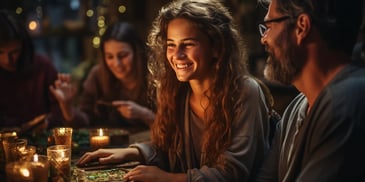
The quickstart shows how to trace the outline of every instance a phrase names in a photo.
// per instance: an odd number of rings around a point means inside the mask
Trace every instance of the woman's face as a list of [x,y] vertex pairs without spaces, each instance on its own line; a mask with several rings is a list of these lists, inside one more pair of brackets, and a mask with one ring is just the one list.
[[18,58],[19,58],[21,50],[21,43],[18,41],[11,41],[6,43],[0,44],[0,67],[5,70],[12,72],[16,71]]
[[181,18],[177,18],[169,22],[167,29],[167,48],[166,55],[169,62],[171,66],[174,70],[176,74],[178,80],[183,82],[187,81],[194,80],[202,81],[210,77],[211,68],[213,64],[212,63],[213,58],[215,55],[211,42],[207,36],[202,32],[190,21],[186,19]]
[[133,78],[133,61],[134,55],[132,47],[127,43],[114,40],[109,40],[104,43],[104,59],[106,63],[106,64],[115,77],[122,81],[124,80],[128,80]]

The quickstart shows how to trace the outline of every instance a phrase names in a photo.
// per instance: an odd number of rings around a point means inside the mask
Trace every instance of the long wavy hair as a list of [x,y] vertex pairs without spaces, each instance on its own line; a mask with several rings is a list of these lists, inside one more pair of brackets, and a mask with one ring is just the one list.
[[141,101],[145,102],[148,98],[146,93],[148,83],[147,78],[148,73],[147,64],[146,48],[145,44],[142,40],[134,27],[130,24],[126,22],[118,22],[109,26],[103,35],[101,39],[101,47],[102,59],[100,72],[101,72],[102,87],[101,88],[104,96],[115,98],[116,90],[120,90],[122,86],[119,81],[113,74],[106,64],[105,59],[105,54],[104,45],[106,41],[113,40],[120,42],[126,43],[130,45],[134,54],[133,59],[133,63],[132,68],[135,76],[135,80],[137,87],[135,91],[136,95],[135,101]]
[[0,10],[0,26],[1,24],[0,33],[0,44],[5,44],[11,41],[19,41],[21,44],[21,50],[20,55],[17,62],[17,72],[25,72],[30,69],[33,63],[34,55],[34,47],[30,36],[26,28],[25,23],[23,17],[21,17],[12,12],[5,10]]
[[181,82],[177,80],[175,73],[169,64],[166,55],[166,50],[167,28],[170,21],[177,18],[184,18],[194,23],[196,27],[208,37],[214,46],[218,48],[218,56],[213,67],[213,82],[208,92],[209,104],[208,108],[205,113],[206,129],[203,140],[202,151],[205,155],[204,161],[209,165],[221,164],[219,159],[222,159],[223,153],[230,145],[232,120],[234,119],[235,112],[243,97],[240,93],[242,89],[244,80],[247,73],[246,69],[242,42],[237,29],[229,12],[219,1],[213,0],[179,0],[170,3],[163,7],[154,21],[148,39],[148,45],[150,49],[149,64],[149,68],[151,75],[151,84],[157,87],[157,107],[156,119],[152,126],[152,131],[151,138],[155,145],[162,150],[179,154],[183,153],[182,148],[183,133],[182,114],[184,102],[184,97],[190,87],[188,82]]

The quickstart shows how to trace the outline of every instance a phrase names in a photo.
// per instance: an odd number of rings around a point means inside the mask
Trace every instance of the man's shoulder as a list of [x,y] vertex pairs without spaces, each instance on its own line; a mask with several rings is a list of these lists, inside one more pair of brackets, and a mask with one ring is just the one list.
[[336,97],[338,93],[339,95],[337,96],[343,95],[344,97],[344,94],[350,97],[350,96],[354,96],[358,95],[355,93],[358,93],[362,95],[365,95],[365,68],[351,65],[349,65],[343,71],[338,74],[334,80],[330,83],[326,89],[332,94]]

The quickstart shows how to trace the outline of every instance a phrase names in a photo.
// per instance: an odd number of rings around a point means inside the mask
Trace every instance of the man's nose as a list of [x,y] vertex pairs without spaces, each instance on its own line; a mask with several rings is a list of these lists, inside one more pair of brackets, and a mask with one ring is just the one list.
[[266,37],[267,37],[265,33],[263,36],[261,36],[260,40],[261,44],[265,45],[266,43]]

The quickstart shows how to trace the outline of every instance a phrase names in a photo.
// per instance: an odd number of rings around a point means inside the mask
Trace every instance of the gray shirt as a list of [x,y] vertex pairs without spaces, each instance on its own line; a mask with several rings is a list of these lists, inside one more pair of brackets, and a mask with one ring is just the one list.
[[339,72],[335,77],[322,91],[314,103],[309,113],[306,114],[308,103],[306,97],[302,94],[298,95],[287,108],[283,115],[280,129],[275,138],[270,154],[258,176],[256,181],[268,181],[272,182],[279,181],[309,181],[313,182],[317,181],[321,182],[330,181],[365,181],[365,170],[364,166],[365,162],[365,69],[349,65]]
[[[133,146],[138,148],[144,157],[147,165],[156,165],[171,172],[187,173],[188,181],[248,181],[252,176],[261,164],[265,153],[268,147],[268,132],[269,127],[268,118],[268,110],[265,103],[264,95],[257,82],[252,79],[246,79],[245,87],[242,91],[242,95],[248,96],[246,100],[236,112],[231,130],[232,132],[231,144],[224,153],[225,159],[225,165],[223,169],[217,168],[213,166],[202,165],[202,161],[201,142],[205,128],[203,122],[198,119],[189,108],[188,100],[189,96],[188,94],[185,99],[184,117],[181,121],[185,127],[184,140],[184,155],[172,157],[162,153],[154,147],[152,143],[144,144],[137,144]],[[173,161],[180,164],[181,167],[177,169],[171,166],[176,166]]]

